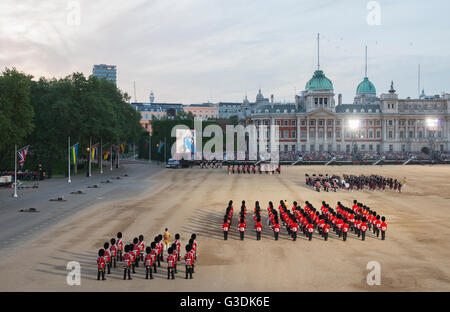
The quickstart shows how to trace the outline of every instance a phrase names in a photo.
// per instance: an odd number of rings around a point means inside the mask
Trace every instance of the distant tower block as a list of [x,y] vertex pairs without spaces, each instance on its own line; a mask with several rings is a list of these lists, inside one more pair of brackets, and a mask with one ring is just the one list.
[[151,104],[155,103],[154,102],[154,98],[155,99],[153,91],[152,90],[149,97],[150,103]]

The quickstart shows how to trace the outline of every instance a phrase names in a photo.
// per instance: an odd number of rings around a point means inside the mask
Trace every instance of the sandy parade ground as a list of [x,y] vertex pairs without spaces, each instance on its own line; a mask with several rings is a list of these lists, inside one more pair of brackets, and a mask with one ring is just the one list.
[[[124,164],[124,172],[129,172],[129,177],[115,186],[117,191],[108,191],[100,197],[90,199],[75,212],[46,226],[14,248],[14,243],[0,245],[0,291],[450,291],[450,166],[282,166],[281,175],[227,175],[226,169],[141,169],[152,166],[143,164]],[[301,235],[293,242],[283,226],[279,241],[274,241],[272,230],[266,225],[268,201],[272,200],[277,208],[280,199],[288,201],[290,208],[294,200],[303,205],[306,199],[319,209],[322,199],[335,207],[338,200],[350,207],[354,198],[385,216],[389,225],[385,242],[370,233],[365,241],[361,241],[352,232],[345,243],[333,233],[327,242],[315,232],[311,242]],[[140,265],[130,282],[122,280],[123,272],[121,264],[108,275],[106,281],[97,281],[96,270],[97,251],[119,231],[123,232],[126,243],[143,233],[146,242],[163,233],[165,226],[173,236],[181,233],[182,249],[192,233],[197,233],[199,258],[193,280],[184,280],[184,268],[181,263],[175,280],[167,280],[167,265],[163,264],[153,280],[145,280],[144,269]],[[352,174],[378,174],[399,179],[407,178],[407,185],[400,193],[392,191],[317,192],[305,186],[305,173]],[[247,215],[248,223],[245,240],[239,241],[237,227],[237,214],[241,200],[245,200],[249,211],[253,212],[255,200],[259,200],[263,211],[263,232],[261,241],[256,241],[251,214]],[[227,203],[231,198],[234,202],[235,214],[228,241],[223,241],[222,222]],[[70,286],[66,284],[67,264],[72,260],[81,264],[81,286]],[[381,266],[381,285],[369,286],[365,280],[369,271],[366,266],[369,261],[378,261]],[[37,204],[43,208],[66,205],[79,199],[70,197],[65,189],[67,202],[53,203],[42,197]],[[3,200],[3,209],[7,209],[12,200]],[[122,196],[113,195],[122,188]]]

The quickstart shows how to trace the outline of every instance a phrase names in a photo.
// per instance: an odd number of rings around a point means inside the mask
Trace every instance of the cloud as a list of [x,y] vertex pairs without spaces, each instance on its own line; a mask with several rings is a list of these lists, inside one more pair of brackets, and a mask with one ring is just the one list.
[[426,93],[438,93],[445,90],[450,63],[448,54],[450,25],[445,13],[450,7],[447,1],[424,2],[420,1],[380,1],[382,25],[378,26],[366,25],[367,2],[358,0],[324,1],[275,0],[271,1],[243,0],[183,0],[76,1],[80,6],[80,26],[71,26],[68,22],[69,15],[74,13],[73,0],[61,1],[3,0],[0,4],[0,65],[14,67],[36,76],[65,76],[75,71],[91,74],[93,64],[104,63],[118,65],[118,86],[133,95],[133,81],[136,81],[138,101],[147,101],[150,90],[155,92],[157,101],[196,103],[207,101],[241,101],[246,91],[252,99],[261,85],[266,97],[273,93],[276,99],[292,101],[295,89],[299,92],[311,77],[317,62],[316,33],[321,32],[321,67],[333,82],[336,93],[342,93],[344,102],[351,103],[357,86],[364,76],[364,45],[369,45],[369,77],[375,84],[379,93],[388,89],[390,80],[394,80],[401,95],[415,96],[418,84],[414,82],[417,63],[423,64],[423,83],[430,88]]

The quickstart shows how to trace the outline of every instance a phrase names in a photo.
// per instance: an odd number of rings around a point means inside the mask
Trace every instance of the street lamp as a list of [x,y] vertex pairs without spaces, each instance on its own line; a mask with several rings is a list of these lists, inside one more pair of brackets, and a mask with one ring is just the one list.
[[352,132],[351,134],[352,136],[352,153],[355,154],[356,152],[356,148],[355,135],[358,130],[359,130],[360,126],[360,120],[358,119],[350,119],[349,122],[349,127]]
[[428,137],[430,144],[430,148],[431,158],[434,159],[434,151],[435,143],[436,139],[435,134],[438,128],[438,119],[434,118],[427,118],[426,121],[426,126],[431,135],[428,136]]
[[90,149],[88,146],[86,149],[88,157],[86,161],[86,176],[89,177],[89,173],[88,162],[90,158],[90,152],[89,154]]

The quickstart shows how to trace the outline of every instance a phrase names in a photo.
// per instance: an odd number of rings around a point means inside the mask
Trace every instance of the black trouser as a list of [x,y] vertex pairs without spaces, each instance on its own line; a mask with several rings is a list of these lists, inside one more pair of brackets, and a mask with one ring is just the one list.
[[111,262],[109,262],[107,263],[108,273],[106,274],[111,274],[111,270],[110,272],[111,266]]
[[153,279],[152,271],[152,267],[151,266],[147,266],[146,269],[146,278],[147,280],[150,274],[150,279]]
[[114,261],[112,261],[115,269],[116,267],[116,256],[113,256],[112,259]]
[[190,279],[194,278],[192,276],[192,266],[190,266],[186,265],[186,275],[185,279],[188,279],[188,273],[190,277]]
[[337,229],[336,231],[340,239],[342,233],[341,230]]
[[385,240],[385,231],[381,231],[381,234],[382,240]]
[[177,265],[175,261],[174,268],[175,273],[177,273]]
[[313,233],[311,232],[310,231],[308,237],[309,235],[309,241],[313,240],[312,239],[312,237]]
[[228,236],[228,231],[224,231],[224,240],[227,240]]
[[135,261],[135,267],[139,267],[139,257],[141,256],[136,256]]
[[324,231],[323,236],[325,241],[327,241],[328,237],[328,233],[325,233]]
[[275,241],[276,240],[278,240],[279,232],[274,232]]
[[260,240],[261,238],[261,232],[257,231],[257,240]]
[[292,232],[293,241],[296,241],[297,237],[297,232]]
[[132,279],[130,275],[130,269],[129,267],[125,267],[124,270],[124,275],[123,279],[125,280],[128,273],[128,279],[130,280]]
[[365,239],[365,231],[361,231],[362,240],[364,241]]
[[132,273],[135,274],[135,265],[133,262],[132,267]]
[[346,241],[347,237],[347,232],[343,232],[343,241]]
[[377,229],[376,233],[377,237],[379,237],[380,231],[378,228]]
[[242,231],[240,231],[240,240],[244,240],[244,232]]
[[168,267],[168,278],[166,279],[170,279],[170,274],[172,277],[172,279],[175,279],[174,270],[174,268]]
[[100,280],[100,276],[102,276],[102,280],[105,280],[105,270],[103,269],[99,269],[98,272],[97,280]]
[[195,267],[194,263],[193,265],[192,263],[192,268],[191,269],[192,273],[195,273],[194,269]]
[[118,252],[118,257],[119,261],[123,262],[121,261],[123,261],[122,252],[120,249]]
[[160,261],[161,259],[159,255],[157,257],[158,267],[160,267]]
[[157,265],[155,260],[153,263],[154,274],[155,273],[157,273]]

